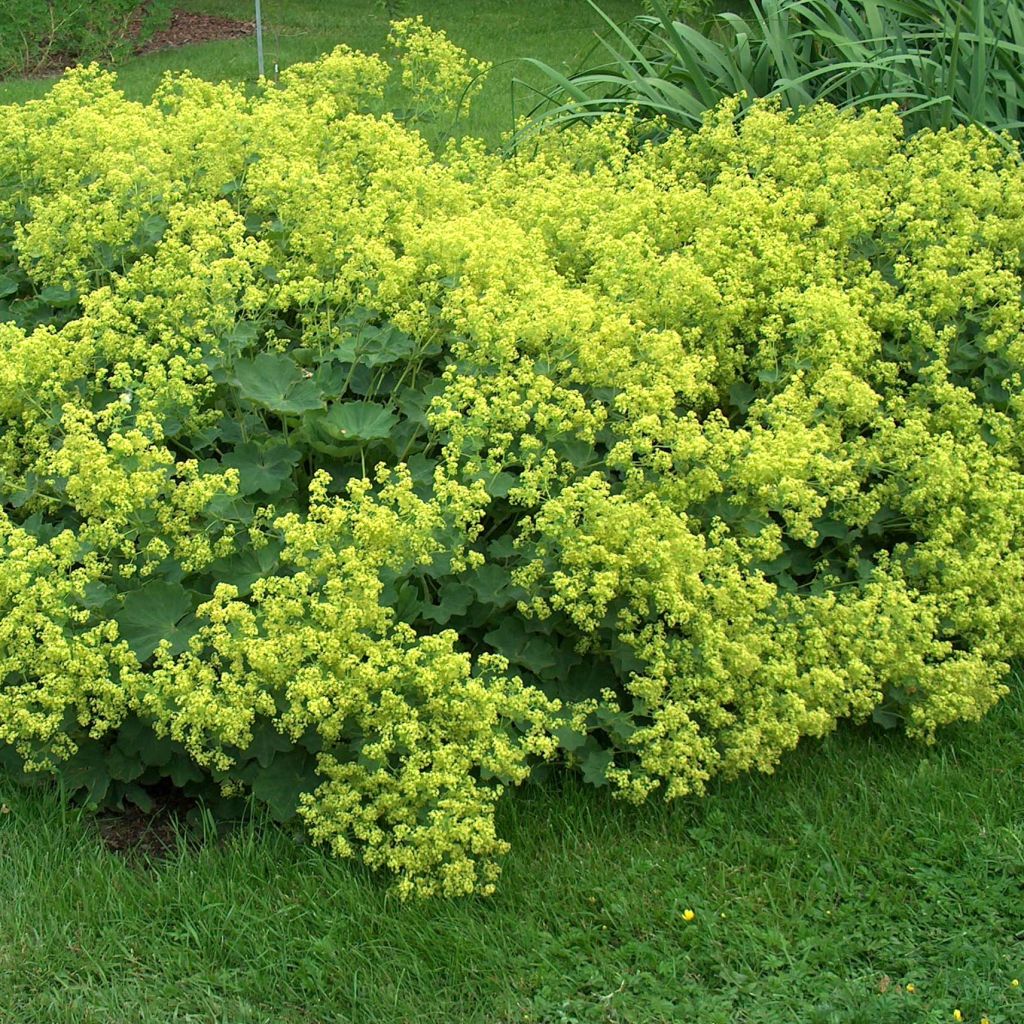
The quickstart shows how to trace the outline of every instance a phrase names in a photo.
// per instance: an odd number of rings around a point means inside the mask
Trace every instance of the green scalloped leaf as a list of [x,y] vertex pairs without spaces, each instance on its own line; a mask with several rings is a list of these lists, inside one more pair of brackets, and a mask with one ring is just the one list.
[[411,337],[392,325],[380,327],[366,325],[355,335],[345,339],[330,353],[333,357],[344,362],[359,362],[371,367],[375,367],[399,361],[410,356],[415,351],[415,342]]
[[599,788],[608,784],[607,772],[614,762],[614,752],[609,750],[597,748],[598,749],[588,749],[580,758],[583,778],[586,783]]
[[283,444],[265,446],[249,442],[237,447],[222,458],[221,463],[223,467],[237,469],[240,477],[239,494],[245,496],[260,492],[267,494],[278,494],[291,479],[295,468],[301,458],[301,451]]
[[324,407],[324,398],[315,381],[305,375],[293,361],[284,355],[272,353],[261,353],[253,359],[239,360],[234,367],[234,383],[245,398],[272,411],[283,414],[299,414]]
[[439,604],[423,604],[420,608],[420,615],[441,625],[446,625],[453,616],[464,615],[474,600],[474,594],[470,587],[464,584],[446,582],[441,591]]
[[398,422],[398,416],[377,403],[366,401],[351,401],[332,405],[327,414],[319,419],[319,425],[330,436],[338,440],[359,442],[385,439],[389,437],[393,428]]
[[173,654],[183,650],[194,630],[193,610],[195,605],[192,595],[179,584],[154,579],[138,590],[125,594],[123,605],[114,617],[118,624],[120,633],[140,661],[147,661],[162,640],[169,640]]
[[315,789],[320,780],[315,768],[315,760],[303,749],[293,749],[275,755],[267,768],[252,768],[242,774],[248,776],[254,797],[267,805],[272,817],[278,821],[285,822],[295,817],[301,794]]

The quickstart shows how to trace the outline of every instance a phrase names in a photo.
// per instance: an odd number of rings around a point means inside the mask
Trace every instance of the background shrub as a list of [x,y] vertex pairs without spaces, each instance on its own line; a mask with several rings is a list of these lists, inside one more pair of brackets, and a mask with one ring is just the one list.
[[168,20],[171,11],[170,0],[88,0],[4,0],[0,16],[0,76],[13,73],[30,73],[54,60],[80,60],[107,59],[125,55],[148,38]]
[[562,765],[630,800],[699,793],[712,775],[771,769],[785,750],[850,718],[900,727],[927,740],[942,725],[982,715],[1003,694],[1007,662],[1024,647],[1023,168],[979,129],[921,134],[907,143],[895,111],[843,113],[825,104],[800,117],[759,103],[737,127],[737,101],[724,103],[699,131],[642,147],[624,118],[544,136],[511,161],[471,141],[434,153],[419,135],[378,110],[390,70],[381,60],[341,49],[247,98],[241,87],[170,77],[147,106],[126,101],[98,68],[70,72],[43,100],[3,110],[0,139],[0,745],[93,803],[139,800],[160,780],[230,801],[251,794],[334,850],[395,872],[400,893],[491,891],[503,848],[491,813],[503,787]]
[[[670,0],[662,3],[663,11],[673,18],[680,20],[693,20],[702,16],[710,5],[708,0]],[[650,0],[643,0],[643,7],[649,11],[657,13],[655,8]]]
[[696,128],[706,111],[731,95],[746,94],[741,109],[757,98],[777,97],[784,106],[796,109],[821,99],[839,106],[897,103],[909,131],[971,123],[1018,137],[1024,124],[1024,11],[1017,0],[752,0],[718,15],[707,35],[681,18],[665,0],[648,0],[653,14],[640,17],[623,30],[610,21],[599,62],[569,77],[538,61],[551,83],[550,102],[534,111],[543,122],[561,124],[630,108],[678,127]]

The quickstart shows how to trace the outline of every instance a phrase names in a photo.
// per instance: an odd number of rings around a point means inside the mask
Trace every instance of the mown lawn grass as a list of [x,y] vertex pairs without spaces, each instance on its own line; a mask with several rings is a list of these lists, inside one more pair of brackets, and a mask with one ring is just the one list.
[[183,1021],[234,1024],[484,1024],[597,1022],[747,1024],[898,1024],[964,1021],[1020,1024],[1024,1011],[1024,927],[1024,690],[1018,677],[1014,693],[983,722],[950,730],[931,748],[869,728],[845,727],[821,743],[804,743],[774,774],[715,784],[704,799],[632,809],[574,784],[529,788],[510,796],[501,809],[501,831],[514,842],[498,894],[490,899],[402,904],[387,895],[379,878],[299,844],[278,829],[248,826],[221,842],[181,847],[160,864],[131,863],[105,849],[90,818],[63,810],[55,792],[0,785],[0,920],[0,1020],[5,1024],[114,1024]]
[[[396,6],[403,15],[422,14],[432,27],[445,30],[456,43],[478,58],[500,65],[491,72],[470,116],[460,127],[460,131],[482,137],[494,144],[512,127],[513,112],[524,113],[537,99],[527,88],[519,84],[512,99],[513,79],[520,79],[541,87],[544,79],[514,58],[530,56],[567,70],[576,66],[607,26],[585,0],[433,0],[429,3],[400,0]],[[310,60],[342,43],[367,52],[385,52],[389,17],[382,0],[263,0],[267,74],[271,74],[275,61],[282,69],[293,63]],[[146,101],[165,72],[187,70],[200,77],[213,80],[257,80],[256,48],[253,38],[184,46],[134,58],[118,68],[120,84],[130,98]],[[253,19],[253,0],[174,0],[179,8],[245,20]],[[0,81],[0,103],[20,102],[43,95],[54,79]],[[642,11],[640,0],[602,0],[602,8],[613,18],[624,20]]]

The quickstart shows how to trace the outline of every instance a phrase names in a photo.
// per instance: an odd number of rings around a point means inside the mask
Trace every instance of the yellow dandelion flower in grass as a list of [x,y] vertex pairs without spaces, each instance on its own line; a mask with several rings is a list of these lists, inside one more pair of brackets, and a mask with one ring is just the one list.
[[961,1012],[958,1008],[953,1010],[953,1017],[954,1021],[960,1022],[964,1020]]
[[692,922],[696,917],[695,913],[692,909],[688,908],[683,911],[682,916],[684,920],[688,922]]
[[912,994],[916,991],[916,986],[912,983],[906,984],[906,992]]

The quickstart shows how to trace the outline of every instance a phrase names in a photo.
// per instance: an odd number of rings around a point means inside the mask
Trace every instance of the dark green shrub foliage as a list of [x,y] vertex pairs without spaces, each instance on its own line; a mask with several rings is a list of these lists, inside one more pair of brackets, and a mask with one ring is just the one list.
[[[626,119],[547,135],[510,161],[472,141],[436,153],[410,128],[376,113],[390,72],[384,62],[341,49],[249,97],[238,86],[168,79],[148,106],[127,102],[97,68],[70,73],[43,99],[0,116],[0,743],[95,802],[141,799],[156,780],[252,795],[335,851],[396,872],[402,893],[490,891],[502,849],[491,814],[503,787],[559,763],[631,800],[699,793],[710,776],[771,769],[786,750],[848,718],[902,727],[926,740],[945,724],[980,716],[1001,696],[1009,658],[1024,652],[1024,169],[979,129],[921,134],[908,142],[893,110],[855,115],[822,105],[800,118],[762,103],[736,126],[736,102],[723,105],[699,132],[640,147]],[[412,22],[398,31],[427,102],[462,96],[459,52]]]
[[13,73],[29,73],[53,60],[86,60],[116,58],[131,52],[135,46],[149,38],[170,16],[170,0],[69,0],[3,0],[0,10],[0,76]]

